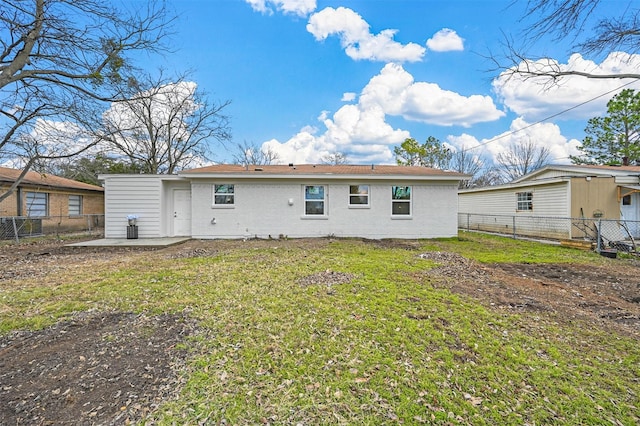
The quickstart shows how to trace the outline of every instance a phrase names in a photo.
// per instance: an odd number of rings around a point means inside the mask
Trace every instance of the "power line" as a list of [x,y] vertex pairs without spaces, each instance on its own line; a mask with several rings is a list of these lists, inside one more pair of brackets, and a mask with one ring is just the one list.
[[537,121],[517,130],[511,131],[483,142],[473,147],[462,149],[461,151],[465,152],[484,146],[488,144],[510,136],[539,124],[540,124],[580,107],[619,90],[640,80],[640,79],[635,79],[631,81],[608,91],[583,102]]

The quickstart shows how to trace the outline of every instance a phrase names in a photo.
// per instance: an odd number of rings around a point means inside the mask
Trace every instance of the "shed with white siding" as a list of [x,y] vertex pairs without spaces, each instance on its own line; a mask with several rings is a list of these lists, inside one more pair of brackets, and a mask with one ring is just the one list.
[[332,236],[375,238],[422,238],[449,237],[457,234],[457,190],[459,182],[469,176],[458,173],[420,167],[373,165],[269,165],[259,166],[216,165],[184,171],[177,175],[101,175],[105,189],[105,237],[110,238],[124,238],[127,234],[127,216],[137,215],[138,237],[145,238],[172,236],[189,236],[202,239],[219,238],[289,238]]
[[[508,184],[481,188],[460,190],[458,208],[461,215],[503,215],[506,223],[513,217],[544,217],[588,219],[606,219],[636,221],[640,219],[640,166],[605,166],[549,165],[526,175]],[[566,238],[583,237],[578,229],[566,226],[566,222],[558,229],[547,228],[550,237],[562,235]],[[496,231],[503,229],[508,225],[496,219]]]

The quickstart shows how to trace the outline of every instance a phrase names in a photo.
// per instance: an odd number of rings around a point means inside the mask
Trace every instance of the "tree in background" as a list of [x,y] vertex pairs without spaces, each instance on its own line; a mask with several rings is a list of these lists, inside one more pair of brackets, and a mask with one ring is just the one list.
[[238,164],[246,166],[251,165],[270,165],[276,163],[279,159],[279,155],[270,148],[259,147],[255,144],[251,144],[245,141],[244,143],[238,143],[236,146],[236,150],[233,156],[233,164]]
[[595,117],[590,119],[585,130],[586,135],[579,149],[584,153],[580,156],[570,156],[573,164],[592,164],[607,165],[614,164],[621,165],[636,164],[640,163],[640,93],[630,89],[625,89],[611,99],[607,104],[607,115],[603,117]]
[[512,143],[509,148],[496,156],[496,167],[504,182],[508,182],[512,181],[544,166],[549,164],[550,148],[543,146],[537,146],[533,141],[529,140],[525,142]]
[[322,164],[331,165],[343,165],[348,163],[348,158],[345,154],[338,152],[333,152],[335,153],[330,153],[323,156],[321,160]]
[[230,101],[215,103],[208,100],[206,94],[197,89],[197,84],[180,77],[173,81],[165,80],[161,72],[159,78],[147,77],[143,80],[130,78],[127,82],[128,98],[112,104],[111,108],[103,114],[103,131],[100,138],[112,148],[126,156],[132,164],[141,164],[144,173],[155,174],[172,174],[190,165],[208,160],[211,149],[210,143],[230,140],[229,118],[223,114],[223,109],[229,105]]
[[62,164],[58,164],[56,168],[50,171],[50,173],[59,176],[78,181],[96,185],[102,184],[97,177],[101,174],[135,174],[142,173],[142,168],[140,165],[132,164],[117,159],[113,157],[109,157],[99,153],[97,156],[90,158],[86,157],[82,158],[74,158],[69,162]]
[[481,169],[475,177],[474,177],[469,186],[464,186],[469,188],[472,187],[483,187],[496,185],[504,183],[502,175],[497,167],[493,166],[485,166],[482,170]]
[[476,181],[478,175],[485,166],[485,161],[476,155],[474,155],[467,149],[463,146],[458,150],[453,153],[449,165],[450,170],[471,176],[469,180],[463,181],[460,182],[460,188],[467,188],[477,186]]
[[408,138],[398,147],[393,148],[396,156],[396,161],[398,165],[411,166],[421,166],[442,169],[448,169],[453,153],[436,138],[430,135],[423,145],[412,138]]
[[[640,52],[640,9],[632,6],[631,1],[620,17],[611,15],[606,1],[596,0],[528,0],[526,10],[522,20],[534,19],[525,29],[524,34],[521,38],[527,41],[535,41],[550,35],[553,41],[569,39],[574,41],[570,52],[581,52],[593,55],[606,55],[616,52],[625,52],[632,54]],[[522,78],[545,77],[555,80],[563,76],[572,75],[594,78],[620,79],[625,78],[640,78],[640,73],[620,74],[598,74],[562,69],[558,63],[547,58],[532,59],[533,55],[523,53],[521,48],[516,47],[512,41],[506,40],[505,66],[500,59],[492,57],[495,63],[508,75],[517,75]]]
[[98,124],[100,103],[118,98],[117,86],[133,68],[130,54],[139,51],[150,52],[160,50],[169,24],[163,3],[144,2],[144,10],[119,9],[110,2],[95,0],[14,0],[2,2],[0,25],[0,114],[0,159],[23,157],[23,173],[12,188],[0,196],[0,201],[10,195],[33,163],[43,158],[69,157],[86,149],[89,144],[95,143],[95,139],[82,139],[87,144],[71,148],[61,143],[57,150],[42,150],[49,145],[32,133],[37,122],[53,123],[51,131],[55,131],[56,124],[65,122],[84,128],[91,128]]

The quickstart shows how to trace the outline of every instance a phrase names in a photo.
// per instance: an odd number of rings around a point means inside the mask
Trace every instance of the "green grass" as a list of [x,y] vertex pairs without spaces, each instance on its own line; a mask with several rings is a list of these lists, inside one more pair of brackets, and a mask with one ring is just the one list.
[[[537,314],[511,315],[489,309],[469,299],[433,286],[424,272],[436,265],[415,255],[426,250],[453,251],[482,262],[557,262],[594,263],[603,261],[595,254],[578,250],[476,234],[461,234],[460,238],[423,241],[421,249],[385,248],[355,240],[337,240],[315,249],[287,242],[223,249],[217,256],[186,259],[141,259],[121,269],[78,271],[58,285],[0,286],[2,333],[19,328],[40,328],[78,310],[93,308],[157,312],[191,312],[206,332],[184,344],[193,353],[179,398],[162,405],[148,420],[154,424],[204,424],[224,421],[228,424],[499,424],[637,424],[639,408],[640,349],[638,341],[575,325],[560,324]],[[353,274],[352,282],[333,285],[299,285],[298,279],[328,270]]]
[[456,252],[470,259],[485,263],[563,263],[567,262],[576,263],[597,263],[603,260],[592,252],[558,245],[543,244],[525,240],[516,240],[500,236],[470,232],[463,232],[456,238],[434,240],[429,243],[427,248],[438,250],[446,250]]

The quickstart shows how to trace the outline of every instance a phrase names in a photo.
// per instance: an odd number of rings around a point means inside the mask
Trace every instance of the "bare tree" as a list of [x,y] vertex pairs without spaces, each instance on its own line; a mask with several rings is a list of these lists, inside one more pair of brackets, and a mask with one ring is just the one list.
[[[574,38],[573,50],[594,54],[606,53],[618,50],[633,53],[640,51],[640,9],[633,9],[630,2],[621,15],[613,16],[609,13],[610,7],[601,0],[528,0],[524,19],[533,18],[533,22],[526,28],[526,34],[531,38],[539,39],[545,36],[551,35],[553,41],[559,41],[572,37]],[[583,34],[588,34],[587,38],[583,39],[578,38]]]
[[[640,49],[640,9],[633,7],[631,2],[620,16],[612,15],[606,2],[599,0],[529,0],[522,21],[533,20],[524,30],[522,38],[527,42],[538,41],[545,37],[550,37],[551,41],[573,40],[572,50],[594,55],[620,52],[621,59],[628,58],[628,54],[638,53]],[[559,63],[544,57],[537,57],[530,52],[522,53],[528,49],[516,46],[512,38],[507,37],[504,46],[505,53],[503,58],[490,57],[506,77],[518,75],[521,79],[543,77],[555,81],[564,76],[581,76],[586,78],[611,79],[640,78],[640,73],[629,73],[617,74],[611,73],[599,74],[561,68]]]
[[467,149],[463,146],[458,150],[452,153],[451,159],[449,163],[449,168],[454,171],[472,176],[471,178],[465,181],[460,181],[460,187],[463,188],[474,186],[475,177],[485,165],[485,161],[476,155],[474,155]]
[[483,187],[497,185],[505,182],[504,181],[499,169],[494,166],[488,166],[479,171],[471,183],[468,187]]
[[331,165],[343,165],[348,163],[348,157],[344,154],[336,151],[336,152],[331,153],[327,154],[321,158],[321,160],[322,164]]
[[526,142],[512,143],[508,149],[496,156],[497,169],[506,182],[511,181],[527,174],[548,164],[550,156],[550,148],[543,146],[537,146],[533,141],[529,140]]
[[[99,108],[96,103],[117,98],[117,88],[111,84],[120,82],[132,68],[131,54],[138,51],[157,51],[163,48],[162,41],[170,23],[163,3],[144,2],[145,10],[126,10],[115,7],[112,2],[96,0],[4,0],[0,7],[0,117],[0,159],[17,155],[25,159],[23,164],[25,173],[32,164],[47,156],[53,157],[53,151],[43,154],[40,150],[41,146],[27,146],[30,139],[19,134],[31,134],[37,119],[53,122],[73,122],[84,126],[97,123],[90,119]],[[64,156],[74,154],[63,147]],[[0,195],[0,200],[6,198],[11,191]]]
[[165,80],[161,73],[159,78],[146,77],[144,81],[131,79],[127,82],[130,94],[127,99],[113,103],[110,109],[103,114],[104,132],[100,138],[128,158],[132,164],[142,165],[143,172],[153,174],[171,174],[196,162],[208,160],[211,149],[210,144],[215,141],[224,142],[231,138],[228,117],[222,113],[231,101],[216,103],[209,100],[206,94],[198,89],[196,84],[181,77],[173,81]]
[[251,144],[245,141],[244,143],[238,143],[236,146],[236,150],[233,156],[233,163],[247,166],[250,165],[268,165],[276,163],[280,159],[278,154],[274,150],[269,147],[260,147],[255,144]]

